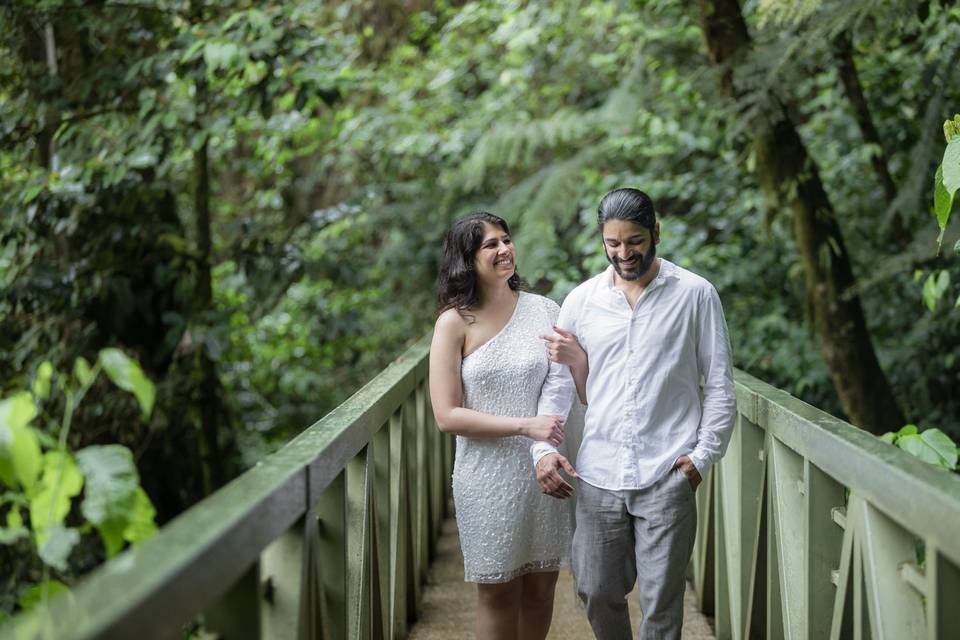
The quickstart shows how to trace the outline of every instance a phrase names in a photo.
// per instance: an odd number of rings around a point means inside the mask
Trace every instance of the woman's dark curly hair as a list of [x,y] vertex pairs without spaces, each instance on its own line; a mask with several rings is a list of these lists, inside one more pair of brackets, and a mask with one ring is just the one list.
[[[507,222],[498,216],[484,211],[477,211],[457,220],[448,232],[444,242],[438,281],[438,314],[455,307],[461,313],[475,308],[479,303],[479,295],[477,278],[475,270],[475,257],[482,243],[484,235],[484,222],[498,227],[508,234],[510,233]],[[524,287],[524,282],[515,271],[508,281],[508,285],[512,290],[517,291]]]

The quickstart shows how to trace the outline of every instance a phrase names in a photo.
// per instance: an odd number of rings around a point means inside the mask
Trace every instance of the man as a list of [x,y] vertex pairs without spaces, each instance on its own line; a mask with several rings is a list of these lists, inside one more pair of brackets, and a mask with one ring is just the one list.
[[[581,400],[588,403],[582,440],[577,457],[578,473],[552,445],[537,442],[531,448],[542,492],[561,499],[571,496],[574,489],[559,471],[580,478],[572,559],[577,588],[597,639],[630,639],[631,629],[626,598],[638,577],[642,616],[639,639],[681,638],[686,569],[695,539],[696,517],[694,494],[708,468],[724,454],[734,422],[735,402],[728,337],[720,300],[714,287],[704,279],[655,255],[660,233],[652,201],[643,191],[626,188],[607,193],[598,207],[598,221],[610,268],[575,288],[563,303],[554,336],[544,336],[552,360],[569,365]],[[567,385],[542,390],[539,414],[562,414],[573,392]]]

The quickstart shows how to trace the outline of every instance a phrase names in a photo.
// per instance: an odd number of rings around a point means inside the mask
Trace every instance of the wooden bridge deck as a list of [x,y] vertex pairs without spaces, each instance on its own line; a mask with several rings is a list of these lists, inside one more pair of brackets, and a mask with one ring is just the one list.
[[[455,520],[451,518],[444,523],[436,560],[431,566],[428,581],[425,587],[421,618],[412,628],[409,636],[410,640],[473,639],[476,596],[474,584],[463,582],[463,562]],[[554,619],[548,638],[552,640],[590,640],[593,636],[583,610],[576,597],[570,572],[562,570],[556,592]],[[714,636],[707,618],[696,609],[694,595],[688,583],[685,605],[684,624],[682,639],[687,640],[712,640]],[[632,593],[629,600],[631,615],[635,628],[640,616],[636,595]]]

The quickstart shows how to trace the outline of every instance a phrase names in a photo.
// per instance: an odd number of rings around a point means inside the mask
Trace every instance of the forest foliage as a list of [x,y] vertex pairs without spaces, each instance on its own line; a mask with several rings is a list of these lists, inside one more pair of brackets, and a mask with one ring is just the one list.
[[[0,575],[4,575],[0,613],[35,602],[35,584],[68,583],[127,542],[138,540],[322,416],[432,327],[438,250],[450,221],[476,208],[490,209],[509,220],[517,243],[519,269],[531,288],[557,299],[606,264],[596,230],[596,205],[605,191],[626,184],[644,189],[656,202],[662,225],[661,255],[710,279],[722,297],[738,367],[831,413],[849,418],[817,319],[816,295],[788,205],[813,173],[823,185],[843,247],[825,242],[815,260],[822,267],[848,256],[854,281],[835,295],[860,305],[868,339],[902,420],[932,433],[860,424],[905,448],[926,445],[955,466],[947,441],[960,437],[960,246],[952,200],[960,184],[960,143],[953,114],[959,112],[960,7],[949,1],[872,0],[863,2],[765,0],[741,3],[750,45],[719,65],[705,38],[712,2],[579,0],[564,2],[421,0],[383,1],[20,0],[0,6],[0,119],[0,448],[27,437],[32,466],[27,472],[0,458]],[[808,158],[794,177],[772,184],[763,170],[783,160],[788,147],[756,145],[760,130],[787,121]],[[104,467],[122,479],[114,505],[133,499],[135,519],[123,526],[87,505]],[[30,513],[31,487],[44,485],[48,467],[64,475],[55,530]],[[113,357],[129,362],[126,376],[92,376]]]

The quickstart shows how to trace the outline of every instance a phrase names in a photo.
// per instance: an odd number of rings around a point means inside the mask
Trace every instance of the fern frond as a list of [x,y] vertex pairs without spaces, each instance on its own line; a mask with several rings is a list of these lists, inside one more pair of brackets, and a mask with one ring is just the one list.
[[539,120],[498,124],[482,135],[466,160],[458,171],[460,186],[467,191],[478,189],[483,183],[489,171],[496,169],[521,167],[532,165],[542,151],[556,148],[562,145],[577,146],[595,129],[597,117],[594,113],[583,113],[570,110],[562,110],[556,112],[548,118]]
[[585,111],[561,109],[542,119],[497,124],[481,136],[468,157],[458,170],[452,181],[467,192],[479,189],[490,171],[498,169],[520,169],[540,164],[544,153],[566,148],[573,151],[589,146],[605,134],[630,125],[635,122],[642,108],[640,98],[636,91],[643,67],[638,61],[598,108]]
[[584,183],[583,171],[594,164],[601,147],[594,145],[569,158],[550,164],[507,191],[497,202],[496,210],[508,213],[515,222],[514,237],[517,249],[521,272],[532,284],[563,271],[563,253],[559,246],[557,228],[568,224],[576,216],[578,204],[583,194]]

